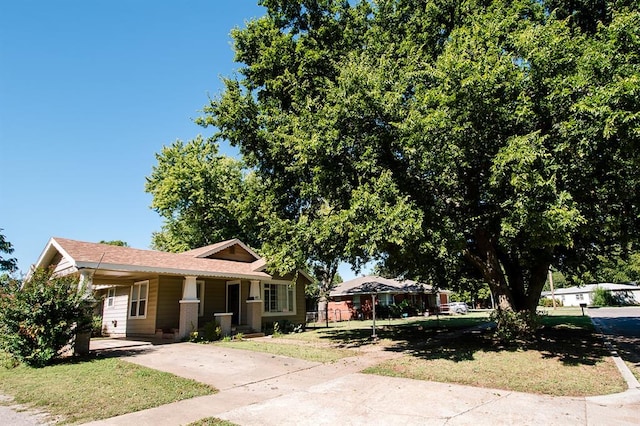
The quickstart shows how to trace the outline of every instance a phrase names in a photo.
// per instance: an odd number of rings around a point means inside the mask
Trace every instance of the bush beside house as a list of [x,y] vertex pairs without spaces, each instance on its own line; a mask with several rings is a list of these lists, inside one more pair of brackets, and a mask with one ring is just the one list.
[[77,274],[51,278],[51,270],[37,269],[22,289],[17,284],[7,288],[0,295],[0,348],[17,360],[31,366],[40,367],[50,364],[54,359],[62,355],[64,348],[68,346],[78,331],[91,331],[91,305],[84,297],[84,292],[79,287],[79,278]]

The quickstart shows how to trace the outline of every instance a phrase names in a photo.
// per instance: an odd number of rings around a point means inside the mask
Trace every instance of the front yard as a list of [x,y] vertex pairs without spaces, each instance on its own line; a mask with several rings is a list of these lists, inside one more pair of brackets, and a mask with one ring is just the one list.
[[[378,320],[376,333],[380,341],[371,343],[372,321],[360,321],[331,323],[329,328],[318,328],[301,333],[282,336],[278,343],[264,343],[278,346],[281,354],[295,357],[300,350],[293,345],[283,345],[282,341],[321,345],[332,348],[356,350],[363,347],[377,345],[379,350],[399,352],[403,355],[364,371],[369,373],[423,380],[428,380],[559,396],[583,396],[609,394],[626,390],[626,385],[587,316],[582,316],[579,308],[564,308],[548,311],[543,321],[544,327],[539,333],[537,341],[525,348],[500,346],[488,333],[460,333],[455,331],[488,322],[488,313],[395,320]],[[242,347],[243,342],[239,342],[237,347]]]
[[107,418],[198,396],[212,394],[217,390],[195,381],[178,377],[174,375],[143,367],[113,358],[103,358],[74,362],[68,362],[42,368],[33,368],[22,366],[11,368],[0,367],[0,393],[14,397],[14,402],[30,408],[43,409],[61,423],[77,424]]
[[[523,348],[500,346],[488,332],[462,332],[469,327],[488,322],[488,313],[474,313],[463,316],[419,317],[397,320],[377,320],[377,339],[372,341],[372,321],[356,321],[333,324],[328,328],[310,329],[303,333],[283,335],[277,337],[214,343],[223,346],[270,353],[325,363],[351,356],[362,356],[371,351],[389,351],[397,355],[368,369],[366,373],[560,396],[583,396],[616,393],[626,390],[626,385],[593,327],[589,318],[580,315],[580,310],[564,308],[549,312],[536,341]],[[213,388],[203,384],[132,364],[113,358],[94,358],[37,369],[20,366],[12,369],[0,368],[0,394],[12,395],[16,402],[30,407],[43,409],[63,423],[80,423],[109,417],[216,392]],[[216,419],[205,419],[203,424],[218,424]]]

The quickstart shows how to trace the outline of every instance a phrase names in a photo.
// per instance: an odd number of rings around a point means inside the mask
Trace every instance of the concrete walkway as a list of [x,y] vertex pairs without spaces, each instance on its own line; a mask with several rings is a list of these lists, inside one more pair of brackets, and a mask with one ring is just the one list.
[[181,425],[211,416],[228,420],[241,425],[359,425],[363,424],[442,425],[535,425],[640,425],[640,390],[634,389],[620,394],[597,397],[555,397],[473,387],[363,374],[358,371],[400,354],[375,349],[333,363],[323,364],[260,353],[187,343],[132,349],[125,360],[209,383],[221,390],[215,395],[200,397],[92,423],[90,425]]
[[[363,348],[359,355],[324,364],[262,353],[189,343],[163,344],[138,341],[112,340],[92,340],[92,349],[146,366],[210,384],[220,390],[217,394],[195,398],[91,423],[91,425],[183,425],[207,417],[218,417],[242,425],[360,425],[364,424],[437,425],[640,425],[640,389],[634,388],[620,394],[592,397],[556,397],[466,386],[363,374],[362,369],[403,354],[382,350],[376,344]],[[12,412],[9,407],[0,407],[0,424],[17,424],[27,426],[41,424],[43,417]]]

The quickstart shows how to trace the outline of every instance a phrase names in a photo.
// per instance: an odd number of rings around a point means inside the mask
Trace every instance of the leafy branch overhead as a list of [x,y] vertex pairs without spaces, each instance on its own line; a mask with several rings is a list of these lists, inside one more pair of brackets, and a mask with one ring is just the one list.
[[[215,137],[238,147],[260,190],[242,202],[260,214],[246,214],[261,248],[276,268],[309,262],[330,273],[342,260],[357,266],[374,259],[391,274],[425,280],[440,285],[484,278],[502,308],[535,310],[550,265],[569,275],[582,273],[615,247],[638,248],[638,181],[640,118],[640,5],[629,0],[596,2],[456,0],[387,0],[371,1],[263,0],[268,13],[233,31],[238,76],[224,79],[224,91],[207,105],[197,123],[217,128]],[[199,192],[186,181],[181,199],[190,203],[178,209],[153,204],[171,223],[183,209],[195,217],[226,218],[222,206],[232,203],[223,187],[211,192],[213,208],[199,213]],[[223,167],[213,144],[206,162]],[[189,173],[198,183],[199,161]],[[189,226],[171,234],[192,234]],[[193,142],[203,150],[205,141]],[[161,195],[162,188],[147,187]],[[184,153],[188,146],[172,148]]]

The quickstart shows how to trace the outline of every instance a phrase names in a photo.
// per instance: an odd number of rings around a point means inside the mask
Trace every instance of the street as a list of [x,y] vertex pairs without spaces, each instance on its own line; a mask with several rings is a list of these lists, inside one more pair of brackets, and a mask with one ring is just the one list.
[[624,360],[633,363],[636,368],[640,369],[640,307],[609,307],[605,308],[589,308],[588,312],[595,324],[608,336],[617,349],[620,357]]

